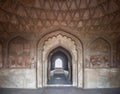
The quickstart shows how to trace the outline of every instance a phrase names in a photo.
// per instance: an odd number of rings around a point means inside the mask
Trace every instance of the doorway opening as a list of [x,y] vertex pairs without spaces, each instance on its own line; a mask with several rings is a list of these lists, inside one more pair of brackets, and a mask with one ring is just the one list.
[[57,85],[55,84],[60,85],[71,85],[72,83],[72,58],[70,54],[67,50],[62,47],[57,47],[57,48],[51,51],[48,57],[48,62],[47,66],[48,64],[47,71],[47,83],[50,85]]

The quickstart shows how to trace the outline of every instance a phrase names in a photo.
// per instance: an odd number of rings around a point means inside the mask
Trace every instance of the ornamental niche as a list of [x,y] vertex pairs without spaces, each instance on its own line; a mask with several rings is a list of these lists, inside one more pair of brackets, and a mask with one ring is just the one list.
[[0,67],[1,69],[3,65],[2,56],[2,44],[0,42]]
[[117,44],[117,54],[116,58],[117,62],[117,67],[120,67],[120,40]]
[[9,61],[8,64],[9,62],[8,67],[13,68],[30,68],[31,67],[30,58],[30,46],[29,41],[28,41],[25,39],[21,37],[17,37],[12,40],[10,42],[8,48],[9,46],[9,52],[8,61]]
[[90,48],[88,50],[88,58],[87,56],[88,60],[88,64],[85,66],[92,68],[106,68],[111,66],[110,57],[110,47],[109,43],[105,40],[101,38],[99,38],[93,42],[92,43],[90,46]]

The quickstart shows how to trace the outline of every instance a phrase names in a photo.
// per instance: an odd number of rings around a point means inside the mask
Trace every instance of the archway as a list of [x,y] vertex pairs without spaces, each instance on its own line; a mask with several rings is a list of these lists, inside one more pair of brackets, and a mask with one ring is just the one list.
[[72,58],[70,54],[67,50],[62,47],[58,47],[56,48],[50,52],[49,56],[48,57],[48,64],[47,71],[48,69],[47,74],[48,77],[47,82],[49,84],[72,84]]
[[[83,58],[82,60],[83,56],[83,50],[81,41],[75,36],[64,31],[56,31],[51,33],[50,33],[42,37],[38,43],[37,50],[38,53],[37,54],[38,57],[37,58],[38,63],[37,64],[37,85],[38,87],[49,86],[47,82],[48,80],[48,60],[49,55],[52,51],[58,47],[62,47],[67,50],[70,54],[72,58],[71,65],[72,63],[72,82],[71,86],[82,87],[83,87]],[[68,86],[66,85],[51,85],[54,86]]]

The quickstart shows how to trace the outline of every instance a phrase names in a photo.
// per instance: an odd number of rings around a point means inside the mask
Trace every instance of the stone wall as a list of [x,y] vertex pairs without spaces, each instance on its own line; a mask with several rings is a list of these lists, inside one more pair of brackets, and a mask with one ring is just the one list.
[[3,49],[2,51],[2,44],[0,44],[0,68],[2,68],[3,64],[3,60],[2,55],[3,57],[2,53]]
[[23,34],[16,34],[12,35],[1,42],[0,43],[0,87],[3,88],[37,88],[45,86],[47,86],[47,57],[50,52],[57,47],[61,46],[62,47],[66,49],[70,52],[72,57],[73,77],[74,81],[72,86],[74,86],[82,88],[115,88],[120,87],[120,44],[119,37],[107,36],[105,34],[101,35],[97,34],[85,34],[81,32],[79,34],[78,31],[63,28],[61,29],[54,29],[48,30],[42,33],[35,34],[31,33]]
[[120,69],[113,68],[111,69],[85,69],[84,80],[84,87],[87,88],[116,88],[120,87]]
[[1,69],[0,72],[0,88],[36,88],[36,74],[35,71],[36,73],[35,69]]

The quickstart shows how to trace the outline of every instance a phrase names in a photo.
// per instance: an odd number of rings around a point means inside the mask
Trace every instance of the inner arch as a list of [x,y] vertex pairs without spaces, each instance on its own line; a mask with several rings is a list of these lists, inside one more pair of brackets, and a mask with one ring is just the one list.
[[57,58],[55,61],[55,68],[63,68],[63,62],[61,58]]
[[67,50],[62,47],[57,47],[57,48],[51,51],[48,57],[48,84],[72,84],[72,59],[70,54]]

